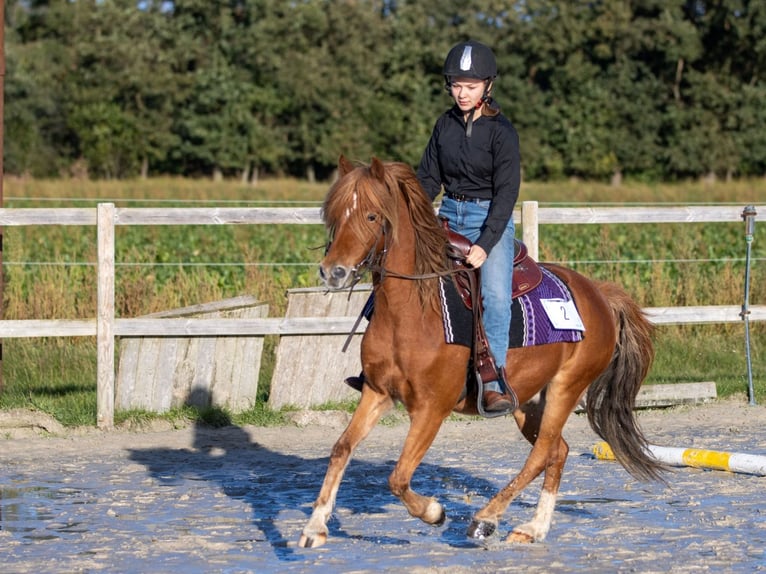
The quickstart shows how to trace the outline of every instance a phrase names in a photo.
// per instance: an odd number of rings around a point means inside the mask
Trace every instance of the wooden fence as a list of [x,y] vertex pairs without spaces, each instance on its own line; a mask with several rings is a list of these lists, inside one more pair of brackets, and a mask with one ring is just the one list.
[[[264,337],[235,337],[227,336],[205,337],[121,337],[115,394],[116,408],[121,410],[142,409],[153,412],[165,412],[171,408],[185,405],[226,407],[237,413],[247,410],[255,404],[260,374]],[[251,296],[241,296],[147,315],[145,318],[203,318],[207,320],[230,318],[243,319],[268,317],[268,305]]]
[[[115,225],[321,224],[319,208],[117,208],[111,203],[103,203],[94,208],[0,208],[0,226],[59,225],[97,226],[97,314],[95,318],[79,320],[0,320],[0,339],[24,337],[95,336],[97,341],[97,422],[99,428],[108,429],[113,426],[115,388],[115,337],[181,337],[348,334],[354,322],[354,317],[298,317],[243,319],[164,318],[116,318],[114,297],[115,277]],[[537,202],[523,202],[521,211],[514,214],[515,221],[521,224],[522,237],[533,257],[538,258],[539,224],[578,224],[730,222],[742,221],[742,208],[735,206],[539,208]],[[670,307],[644,309],[655,324],[741,322],[741,306]],[[752,322],[766,320],[766,305],[752,305],[749,318]],[[766,205],[757,205],[756,212],[766,214]]]

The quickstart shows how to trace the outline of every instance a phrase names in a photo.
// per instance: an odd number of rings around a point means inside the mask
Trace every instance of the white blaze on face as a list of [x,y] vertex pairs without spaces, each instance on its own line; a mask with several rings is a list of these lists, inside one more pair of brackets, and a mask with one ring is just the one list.
[[353,200],[351,206],[347,207],[344,215],[346,219],[349,219],[352,213],[357,209],[358,205],[358,192],[355,190],[352,196]]

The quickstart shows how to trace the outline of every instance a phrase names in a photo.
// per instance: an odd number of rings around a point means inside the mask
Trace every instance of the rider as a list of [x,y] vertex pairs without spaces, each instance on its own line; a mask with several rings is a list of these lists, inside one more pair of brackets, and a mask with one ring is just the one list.
[[[497,71],[495,56],[487,46],[473,40],[457,44],[448,52],[443,69],[447,89],[456,104],[438,118],[419,165],[417,177],[432,201],[445,187],[439,214],[448,220],[450,229],[467,237],[473,244],[466,259],[470,266],[482,269],[481,276],[485,332],[500,375],[505,378],[505,362],[509,339],[515,230],[512,214],[520,188],[520,165],[519,142],[516,130],[490,96]],[[496,380],[483,383],[484,410],[492,412],[504,411],[513,407],[513,401]],[[348,377],[346,383],[360,391],[365,379],[362,372],[359,377]]]
[[[450,229],[468,238],[473,244],[466,259],[470,266],[481,269],[481,286],[484,309],[484,325],[490,348],[501,376],[505,378],[506,354],[509,342],[515,229],[512,215],[520,187],[520,156],[518,135],[512,123],[504,116],[491,96],[497,72],[495,56],[490,48],[476,41],[471,40],[456,44],[447,55],[443,70],[447,90],[455,101],[454,106],[438,118],[420,162],[417,174],[419,181],[432,200],[445,188],[438,215],[447,219]],[[488,411],[503,411],[513,404],[496,380],[484,384],[484,408]]]

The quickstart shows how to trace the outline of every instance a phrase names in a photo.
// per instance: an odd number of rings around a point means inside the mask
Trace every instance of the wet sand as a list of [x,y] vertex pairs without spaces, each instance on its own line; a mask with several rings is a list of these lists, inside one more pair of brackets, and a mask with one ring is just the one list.
[[[509,545],[502,541],[514,525],[531,519],[541,483],[539,478],[509,507],[495,537],[483,545],[465,539],[465,530],[475,511],[520,469],[530,449],[511,420],[459,420],[446,423],[413,480],[414,489],[436,496],[445,506],[448,520],[442,527],[430,527],[413,518],[387,490],[387,480],[407,430],[406,423],[378,426],[357,452],[342,483],[327,545],[315,550],[298,548],[296,544],[321,484],[331,447],[341,430],[336,423],[274,428],[242,427],[215,429],[200,427],[144,432],[71,432],[59,437],[0,438],[0,554],[4,573],[89,572],[413,572],[417,573],[550,572],[766,572],[766,477],[680,467],[668,475],[669,485],[636,482],[617,463],[597,460],[589,453],[598,440],[583,415],[573,415],[564,431],[571,449],[551,530],[544,543]],[[741,398],[691,407],[638,411],[640,424],[652,444],[766,455],[766,406],[750,406]]]

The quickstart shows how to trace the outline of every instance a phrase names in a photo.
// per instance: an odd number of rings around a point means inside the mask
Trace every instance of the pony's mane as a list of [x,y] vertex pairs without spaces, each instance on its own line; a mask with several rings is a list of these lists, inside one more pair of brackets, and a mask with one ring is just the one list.
[[[399,215],[400,202],[405,201],[410,221],[417,239],[415,243],[415,274],[421,275],[447,272],[450,268],[447,252],[448,245],[445,230],[440,226],[431,201],[421,186],[412,168],[408,164],[397,162],[384,162],[385,186],[381,184],[372,174],[369,166],[358,167],[341,178],[332,186],[325,199],[322,209],[323,219],[332,237],[339,223],[348,212],[348,208],[356,202],[353,212],[359,217],[351,217],[344,223],[363,241],[369,241],[369,226],[364,219],[366,213],[377,212],[382,217],[391,241],[397,241],[400,226]],[[417,280],[419,296],[423,305],[438,308],[438,278]]]

